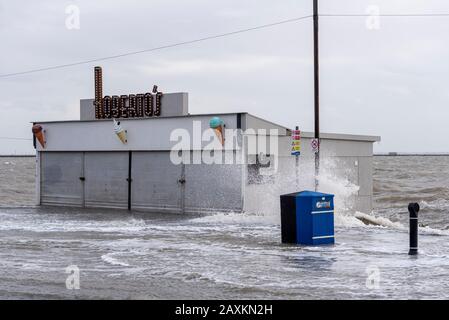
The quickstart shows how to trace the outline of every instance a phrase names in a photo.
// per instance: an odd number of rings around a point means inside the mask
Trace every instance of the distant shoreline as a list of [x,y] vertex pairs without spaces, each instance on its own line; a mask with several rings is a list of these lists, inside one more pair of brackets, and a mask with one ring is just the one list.
[[373,156],[449,156],[449,153],[401,153],[392,152],[388,153],[374,153]]
[[[388,157],[401,156],[449,156],[449,153],[375,153],[372,155],[376,157],[383,156],[390,156]],[[28,155],[0,155],[0,158],[20,158],[35,157],[35,154],[32,154]]]

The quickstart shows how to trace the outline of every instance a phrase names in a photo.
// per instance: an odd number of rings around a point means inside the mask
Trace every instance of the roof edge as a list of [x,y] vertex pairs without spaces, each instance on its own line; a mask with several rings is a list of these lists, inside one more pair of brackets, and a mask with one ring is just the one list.
[[[203,116],[235,115],[242,114],[246,114],[266,122],[287,129],[287,134],[291,133],[291,129],[284,126],[254,115],[247,112],[230,112],[228,113],[210,113],[194,114],[171,116],[160,117],[140,118],[123,118],[123,120],[139,121],[150,120],[166,119],[175,118],[185,118]],[[351,134],[329,133],[320,133],[320,137],[325,139],[334,140],[360,141],[377,142],[381,141],[381,136],[361,135]],[[111,121],[109,119],[99,119],[95,120],[73,120],[51,121],[34,121],[30,123],[39,123],[43,124],[54,123],[63,123],[86,122]],[[314,133],[312,132],[302,131],[300,136],[307,138],[314,138]]]

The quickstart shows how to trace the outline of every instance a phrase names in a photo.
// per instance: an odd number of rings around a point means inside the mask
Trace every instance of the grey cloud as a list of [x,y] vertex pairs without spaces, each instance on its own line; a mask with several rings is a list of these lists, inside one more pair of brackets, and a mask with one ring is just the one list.
[[[321,55],[322,131],[382,135],[383,142],[375,148],[379,151],[447,151],[445,137],[449,128],[446,124],[449,96],[446,89],[449,76],[448,46],[444,40],[449,28],[449,17],[431,18],[381,18],[381,30],[372,31],[365,29],[365,18],[321,17]],[[141,1],[45,1],[33,2],[23,1],[0,1],[0,38],[2,42],[0,53],[0,74],[139,50],[310,14],[312,1],[235,1],[177,0]],[[247,111],[291,127],[299,124],[303,130],[313,130],[312,41],[311,19],[221,39],[103,62],[105,91],[118,94],[145,91],[157,82],[164,91],[189,91],[191,112]],[[30,120],[74,119],[78,114],[78,99],[93,96],[93,63],[70,68],[0,79],[0,109],[8,119],[0,128],[0,136],[30,137]],[[445,1],[389,1],[320,0],[320,11],[327,13],[364,13],[368,5],[379,5],[382,13],[449,12],[449,4]],[[81,12],[81,29],[69,31],[65,27],[65,7],[70,4],[79,5]],[[33,152],[29,142],[15,142],[0,140],[0,153]]]

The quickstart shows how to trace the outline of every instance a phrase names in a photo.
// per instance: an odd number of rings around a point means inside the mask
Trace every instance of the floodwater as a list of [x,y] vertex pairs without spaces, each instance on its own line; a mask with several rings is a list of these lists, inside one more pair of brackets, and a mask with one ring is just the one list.
[[[375,209],[373,213],[364,213],[381,226],[366,225],[354,217],[363,214],[344,210],[336,212],[336,246],[304,247],[280,244],[279,214],[218,214],[209,216],[179,216],[121,211],[34,207],[34,158],[0,158],[0,299],[7,299],[245,299],[412,299],[449,298],[449,157],[375,157],[374,189]],[[416,257],[408,256],[408,221],[407,204],[412,201],[420,202],[420,254]],[[66,288],[67,269],[75,266],[79,271],[79,290],[70,290]],[[336,184],[335,194],[346,195],[344,184]]]

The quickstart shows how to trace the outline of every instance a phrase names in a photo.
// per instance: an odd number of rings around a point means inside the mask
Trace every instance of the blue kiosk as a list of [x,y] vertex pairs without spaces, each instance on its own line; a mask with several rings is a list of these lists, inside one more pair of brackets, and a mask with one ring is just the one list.
[[281,208],[281,221],[282,243],[291,243],[307,245],[335,244],[334,233],[334,195],[310,191],[303,191],[280,196]]

